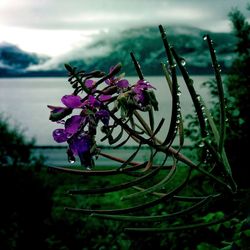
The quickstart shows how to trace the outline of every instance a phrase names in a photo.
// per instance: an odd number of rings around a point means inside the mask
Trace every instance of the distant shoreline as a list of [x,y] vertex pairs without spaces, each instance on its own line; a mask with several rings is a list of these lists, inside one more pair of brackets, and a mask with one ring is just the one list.
[[[1,75],[0,73],[0,79],[17,78],[52,78],[50,77],[63,78],[68,77],[68,75],[64,73],[56,75],[51,74],[45,75],[46,74],[36,75],[29,74],[25,75]],[[189,70],[189,75],[198,76],[214,75],[213,74],[213,70],[211,69],[212,70],[207,70],[203,72],[199,72],[197,73],[190,71]],[[125,78],[128,77],[136,77],[139,75],[133,74],[126,74]],[[163,73],[161,74],[151,74],[147,76],[164,76]],[[228,70],[224,70],[223,74],[227,74],[229,73]],[[181,74],[177,73],[177,76],[181,76]]]

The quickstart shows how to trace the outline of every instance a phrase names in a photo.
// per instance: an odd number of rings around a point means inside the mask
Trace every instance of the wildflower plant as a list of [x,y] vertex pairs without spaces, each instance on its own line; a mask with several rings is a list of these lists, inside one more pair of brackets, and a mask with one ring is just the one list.
[[[133,188],[136,192],[122,197],[121,201],[132,200],[139,201],[136,205],[123,207],[118,209],[95,209],[67,207],[65,210],[93,216],[100,218],[135,223],[132,227],[125,228],[126,231],[161,232],[174,231],[204,227],[224,222],[234,216],[238,211],[233,211],[224,217],[214,221],[205,222],[195,221],[186,225],[175,225],[173,222],[175,218],[202,211],[210,204],[218,200],[230,198],[233,204],[237,189],[224,148],[226,121],[222,79],[220,73],[220,67],[218,63],[212,41],[209,35],[203,37],[208,46],[217,84],[220,107],[220,125],[215,123],[201,96],[196,92],[193,82],[186,69],[186,61],[178,55],[173,46],[170,46],[164,29],[160,24],[159,28],[166,54],[167,63],[160,64],[172,95],[171,120],[167,121],[163,118],[155,125],[154,114],[159,108],[155,93],[156,87],[145,79],[140,66],[132,52],[130,55],[138,76],[138,82],[131,83],[120,74],[121,64],[113,65],[107,74],[98,70],[90,72],[81,71],[67,64],[65,66],[69,74],[69,81],[73,89],[73,93],[62,97],[62,107],[48,106],[51,110],[50,120],[58,123],[65,128],[59,128],[53,131],[53,138],[57,143],[68,142],[67,154],[70,162],[74,162],[78,156],[83,168],[58,167],[50,167],[55,171],[88,176],[109,176],[114,175],[118,178],[122,175],[130,176],[132,180],[111,186],[80,190],[69,190],[69,194],[75,195],[102,194]],[[202,152],[198,162],[192,161],[182,153],[184,142],[184,126],[181,109],[180,98],[180,90],[177,78],[177,67],[181,73],[193,102],[199,125],[201,139],[200,144]],[[123,146],[131,139],[137,143],[137,148],[128,158],[123,159],[111,154],[104,153],[98,146],[100,142],[96,141],[96,135],[99,128],[103,134],[101,142],[107,141],[111,147],[115,149]],[[209,194],[202,196],[186,196],[184,190],[191,184],[193,172],[199,173],[199,178],[209,180],[214,187]],[[170,201],[178,202],[187,202],[191,205],[181,210],[170,212],[165,210],[165,214],[151,215],[145,214],[145,209]],[[120,163],[119,167],[111,167],[107,169],[95,169],[95,160],[99,155],[108,158],[112,166],[112,161]],[[144,162],[137,162],[133,161],[143,146],[147,146],[150,150],[150,155]],[[169,184],[174,182],[177,168],[186,168],[186,174],[182,176],[182,180],[175,185]],[[159,139],[157,135],[165,122],[169,122],[169,128],[164,138]],[[157,164],[154,163],[159,154],[164,154],[164,159]],[[172,146],[173,142],[178,135],[180,145],[176,148]],[[157,182],[150,181],[157,176],[164,177]],[[167,226],[157,226],[159,222],[167,222]],[[147,114],[148,120],[141,114]],[[147,197],[141,202],[140,197]],[[123,134],[127,134],[125,140]],[[143,226],[138,226],[141,222]],[[170,160],[172,164],[168,164]]]

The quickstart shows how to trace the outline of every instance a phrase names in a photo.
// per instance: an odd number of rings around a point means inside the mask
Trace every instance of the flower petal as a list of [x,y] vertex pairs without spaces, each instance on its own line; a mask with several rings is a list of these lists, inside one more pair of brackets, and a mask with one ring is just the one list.
[[150,88],[157,89],[147,81],[145,80],[138,80],[136,84],[136,86],[141,88],[142,89],[148,89]]
[[67,139],[67,134],[65,130],[63,129],[58,129],[54,130],[52,134],[55,141],[59,143],[61,143],[67,141],[68,137]]
[[87,88],[91,88],[95,85],[95,81],[91,80],[92,79],[88,79],[85,81],[85,85]]
[[84,118],[82,116],[78,115],[74,115],[72,116],[68,119],[66,120],[65,125],[65,129],[66,133],[73,135],[74,134],[77,132],[81,125],[81,121],[82,122]]
[[89,151],[91,147],[91,139],[89,135],[85,134],[81,134],[81,135],[74,136],[70,142],[70,148],[75,155],[79,155],[85,153]]
[[91,107],[99,107],[100,106],[100,102],[94,97],[96,96],[90,95],[89,96],[87,102],[85,100],[84,104],[86,104],[90,106]]
[[129,82],[125,79],[121,80],[120,80],[116,83],[117,87],[122,88],[128,88],[129,84]]
[[77,108],[81,106],[82,105],[81,98],[80,96],[74,95],[66,95],[64,96],[63,96],[61,100],[64,105],[69,108]]
[[95,115],[97,119],[100,119],[105,126],[108,126],[110,117],[109,112],[106,110],[100,110],[96,112]]
[[110,95],[106,95],[102,94],[99,96],[99,100],[102,102],[104,102],[109,100],[113,97]]

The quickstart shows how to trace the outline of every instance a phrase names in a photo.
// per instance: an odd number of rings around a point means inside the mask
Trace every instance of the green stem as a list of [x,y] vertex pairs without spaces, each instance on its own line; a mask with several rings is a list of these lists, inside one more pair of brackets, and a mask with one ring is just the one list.
[[206,41],[207,41],[210,53],[213,67],[217,84],[219,98],[220,106],[220,137],[219,146],[218,148],[220,153],[222,153],[224,146],[225,137],[226,131],[226,127],[225,120],[226,122],[225,108],[225,104],[223,86],[220,72],[221,70],[216,57],[215,51],[213,47],[212,41],[209,35],[206,35]]

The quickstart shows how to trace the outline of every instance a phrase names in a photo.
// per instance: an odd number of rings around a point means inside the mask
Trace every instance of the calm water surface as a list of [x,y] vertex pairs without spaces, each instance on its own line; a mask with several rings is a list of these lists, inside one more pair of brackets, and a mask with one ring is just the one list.
[[[53,141],[51,134],[54,129],[58,128],[62,125],[48,121],[49,113],[50,113],[47,104],[54,105],[61,105],[60,99],[63,95],[72,93],[72,89],[66,78],[54,77],[56,78],[0,78],[0,112],[5,114],[10,118],[10,122],[19,126],[20,128],[25,130],[25,134],[30,138],[36,138],[36,145],[59,145]],[[156,125],[163,116],[166,119],[165,124],[160,134],[160,138],[165,135],[168,128],[168,124],[171,116],[171,99],[167,84],[163,77],[156,77],[155,76],[146,78],[158,89],[155,91],[159,104],[159,111],[155,113]],[[183,117],[187,114],[193,111],[192,102],[183,81],[179,77],[179,83],[182,91],[181,98]],[[193,76],[194,85],[199,94],[207,101],[209,100],[208,92],[202,85],[203,82],[212,79],[212,76]],[[131,84],[137,81],[137,77],[127,77]],[[99,134],[97,140],[103,136]]]

